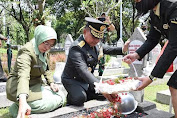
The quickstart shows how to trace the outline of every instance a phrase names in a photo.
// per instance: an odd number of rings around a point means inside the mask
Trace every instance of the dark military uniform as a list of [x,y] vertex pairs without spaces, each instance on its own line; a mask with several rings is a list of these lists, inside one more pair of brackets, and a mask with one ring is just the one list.
[[[97,45],[93,47],[90,47],[84,39],[83,35],[81,35],[73,44],[70,49],[66,64],[61,78],[62,78],[62,82],[64,86],[68,93],[67,100],[69,104],[78,105],[83,105],[84,102],[93,99],[105,99],[102,95],[98,94],[95,94],[94,87],[93,83],[95,82],[99,82],[99,81],[93,74],[94,71],[98,61],[99,50],[99,46]],[[122,48],[112,47],[105,45],[103,45],[103,52],[104,54],[108,54],[115,55],[122,54]]]
[[[169,41],[169,42],[164,52],[158,61],[153,70],[151,74],[151,76],[159,78],[163,78],[164,75],[170,66],[177,55],[177,0],[161,0],[161,1],[157,6],[157,7],[156,11],[151,11],[150,15],[151,21],[150,19],[151,28],[149,34],[147,35],[147,39],[143,45],[136,51],[140,57],[141,60],[147,53],[148,53],[158,44],[161,37],[162,36],[168,39]],[[177,75],[177,71],[175,71],[168,83],[168,85],[172,87],[177,89],[177,78],[176,80]]]

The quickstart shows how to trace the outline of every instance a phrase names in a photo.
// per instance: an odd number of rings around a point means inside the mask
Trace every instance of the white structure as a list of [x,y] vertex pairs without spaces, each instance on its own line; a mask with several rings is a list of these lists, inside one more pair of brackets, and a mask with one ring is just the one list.
[[65,42],[65,46],[64,46],[66,57],[67,58],[69,51],[69,49],[73,41],[73,39],[71,35],[72,34],[68,34],[66,39]]
[[59,83],[60,85],[61,81],[61,76],[65,66],[65,62],[56,62],[55,72],[54,73],[53,78],[55,82],[55,83]]

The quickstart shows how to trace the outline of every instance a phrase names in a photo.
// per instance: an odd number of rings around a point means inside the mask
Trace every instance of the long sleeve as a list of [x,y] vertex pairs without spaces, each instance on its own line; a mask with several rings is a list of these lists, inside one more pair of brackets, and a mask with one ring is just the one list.
[[123,55],[122,51],[122,47],[115,47],[104,44],[102,45],[103,47],[103,52],[104,54],[115,55]]
[[20,52],[17,58],[17,67],[18,71],[16,72],[18,72],[17,76],[18,74],[17,89],[17,97],[21,94],[25,94],[29,95],[29,82],[30,78],[31,64],[31,58],[28,53],[31,53],[26,50],[22,50],[21,54]]
[[70,59],[73,65],[71,65],[75,67],[75,71],[77,71],[77,72],[82,79],[84,79],[87,83],[91,84],[95,82],[98,82],[98,80],[88,69],[88,67],[86,61],[82,52],[78,47],[73,47],[72,50],[71,49],[69,53],[70,53],[68,58]]
[[147,34],[147,39],[142,46],[138,49],[136,51],[140,57],[140,59],[138,60],[140,60],[154,48],[159,42],[161,35],[159,31],[158,33],[157,29],[156,31],[152,25],[151,28],[151,29],[148,35]]
[[176,58],[177,54],[177,34],[176,36],[177,32],[177,24],[172,23],[170,24],[169,35],[169,42],[163,53],[155,66],[151,74],[151,75],[155,77],[162,78],[172,63],[175,58]]

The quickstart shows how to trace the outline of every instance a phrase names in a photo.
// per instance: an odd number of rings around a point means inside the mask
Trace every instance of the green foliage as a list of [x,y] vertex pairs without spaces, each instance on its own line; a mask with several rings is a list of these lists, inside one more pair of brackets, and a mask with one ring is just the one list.
[[[77,38],[80,34],[80,32],[78,32],[79,30],[83,25],[83,13],[79,11],[77,13],[73,12],[69,12],[67,13],[63,16],[58,19],[56,24],[55,29],[57,33],[59,42],[64,42],[65,39],[67,34],[71,34],[74,40],[77,39]],[[66,35],[63,35],[64,34]]]
[[55,14],[56,14],[57,18],[61,17],[66,13],[68,13],[68,11],[72,11],[76,13],[78,11],[80,11],[80,3],[81,5],[80,0],[55,0],[55,2],[50,2],[53,0],[49,0],[49,2],[46,2],[52,6],[52,13]]
[[111,58],[111,56],[109,55],[105,55],[105,62],[108,63]]
[[91,17],[96,17],[94,18],[98,17],[104,12],[107,14],[105,15],[109,15],[109,11],[115,7],[119,6],[121,4],[119,4],[114,0],[84,0],[81,5],[82,9]]
[[[85,0],[83,1],[81,6],[85,13],[92,17],[98,17],[104,12],[108,15],[115,26],[117,32],[115,33],[118,34],[113,36],[115,37],[110,37],[110,42],[114,43],[115,42],[120,38],[120,4],[114,0],[95,0],[97,1],[89,0]],[[131,36],[133,32],[135,27],[138,26],[139,22],[136,20],[135,19],[135,13],[133,8],[134,2],[129,0],[124,0],[122,4],[123,8],[122,6],[123,11],[122,14],[123,30],[122,32],[123,40],[125,41]]]

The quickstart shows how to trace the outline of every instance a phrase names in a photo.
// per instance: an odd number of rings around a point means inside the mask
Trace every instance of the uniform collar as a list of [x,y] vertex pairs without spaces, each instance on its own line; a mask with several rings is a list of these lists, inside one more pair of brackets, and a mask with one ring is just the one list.
[[158,3],[156,7],[156,10],[154,10],[155,15],[156,15],[160,17],[160,3]]

